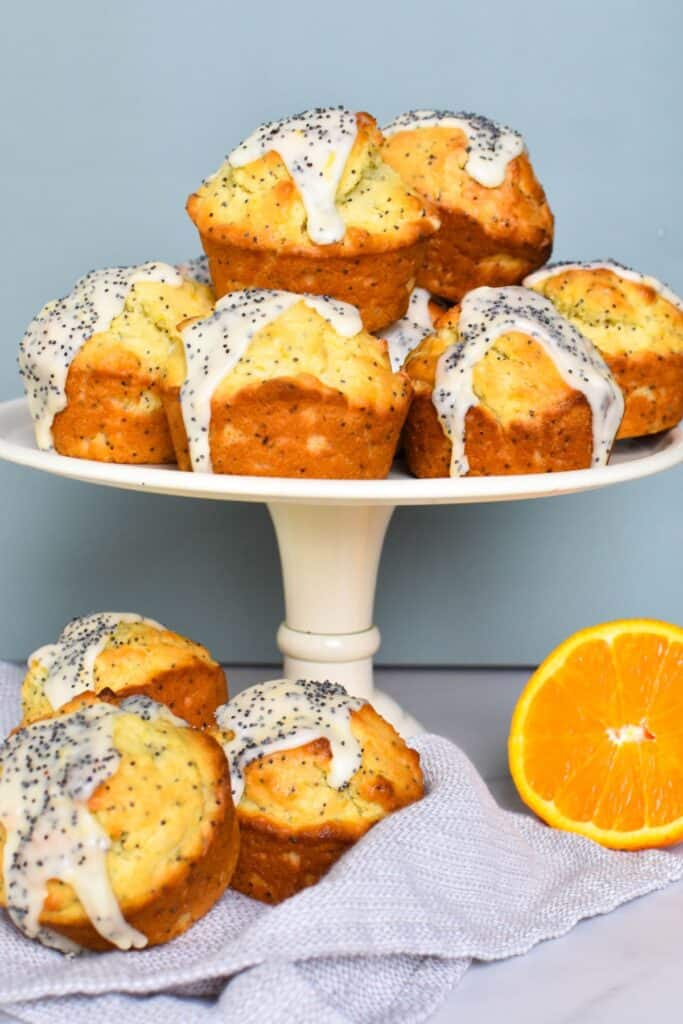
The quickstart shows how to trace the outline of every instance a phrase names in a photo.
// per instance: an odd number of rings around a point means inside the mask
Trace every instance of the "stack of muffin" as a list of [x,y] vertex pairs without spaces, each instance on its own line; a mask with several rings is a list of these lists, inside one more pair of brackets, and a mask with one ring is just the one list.
[[210,910],[229,885],[254,898],[274,904],[317,882],[344,852],[382,818],[420,798],[424,790],[418,755],[368,703],[351,697],[338,684],[279,680],[254,686],[228,701],[224,672],[203,647],[137,614],[100,613],[71,621],[57,640],[32,654],[22,689],[23,722],[0,747],[0,902],[21,933],[61,951],[135,949],[166,942],[180,934]]
[[683,305],[661,282],[610,261],[546,265],[552,248],[554,220],[519,133],[473,114],[417,110],[399,116],[380,131],[370,115],[329,107],[263,125],[237,147],[189,199],[187,205],[206,255],[179,268],[160,263],[92,272],[78,282],[70,296],[47,305],[31,323],[21,344],[20,365],[40,447],[75,457],[127,463],[174,463],[187,471],[296,477],[379,478],[387,475],[402,438],[409,468],[419,477],[548,472],[605,465],[615,439],[662,432],[683,416]]

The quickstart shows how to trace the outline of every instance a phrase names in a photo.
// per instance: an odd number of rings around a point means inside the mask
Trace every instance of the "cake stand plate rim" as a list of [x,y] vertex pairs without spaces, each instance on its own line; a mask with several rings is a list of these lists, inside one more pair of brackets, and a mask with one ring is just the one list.
[[633,442],[621,442],[608,467],[558,473],[492,477],[416,479],[397,466],[385,480],[343,480],[303,479],[185,473],[174,467],[120,465],[66,457],[36,448],[26,399],[18,398],[0,402],[0,459],[63,477],[106,486],[202,499],[269,503],[278,502],[331,505],[398,505],[415,506],[521,500],[575,493],[639,479],[663,471],[683,462],[683,425],[678,426],[665,433]]

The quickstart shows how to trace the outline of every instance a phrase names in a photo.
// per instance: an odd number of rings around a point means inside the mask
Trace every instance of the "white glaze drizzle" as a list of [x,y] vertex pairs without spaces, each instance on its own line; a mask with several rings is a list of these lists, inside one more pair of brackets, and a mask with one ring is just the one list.
[[208,285],[212,285],[209,268],[208,257],[204,254],[188,259],[188,260],[176,265],[175,269],[187,280],[194,281]]
[[566,272],[581,270],[589,271],[602,269],[610,271],[623,280],[645,285],[651,288],[664,299],[683,312],[683,300],[666,285],[653,276],[643,274],[625,266],[612,259],[603,260],[575,262],[567,261],[560,261],[548,264],[527,276],[522,283],[527,287],[532,288],[548,279]]
[[[298,681],[279,679],[250,687],[219,708],[214,715],[223,737],[221,742],[229,763],[234,804],[238,804],[244,792],[244,772],[247,766],[264,755],[293,749],[323,737],[329,740],[332,756],[328,777],[329,784],[338,789],[344,788],[361,765],[362,749],[351,731],[350,718],[352,711],[361,708],[365,701],[349,696],[342,686],[330,682]],[[224,738],[227,733],[235,733],[232,739]]]
[[624,403],[623,396],[597,349],[567,320],[559,315],[552,303],[542,295],[523,287],[512,286],[499,288],[481,287],[467,293],[462,301],[458,327],[459,343],[449,347],[438,360],[432,400],[444,431],[452,443],[451,476],[462,476],[470,470],[466,454],[466,413],[479,402],[473,388],[473,372],[498,337],[513,332],[523,333],[537,341],[551,358],[564,381],[585,396],[592,412],[593,466],[605,465],[623,415]]
[[230,293],[220,299],[209,317],[193,322],[181,331],[186,357],[186,376],[180,391],[180,401],[193,471],[212,472],[210,444],[211,401],[216,388],[244,356],[254,335],[296,304],[301,301],[329,322],[337,333],[350,338],[363,330],[360,315],[355,307],[327,296],[303,295],[290,292],[259,289],[249,289]]
[[119,623],[143,623],[162,630],[166,628],[154,621],[133,613],[104,612],[74,619],[65,627],[56,643],[41,647],[28,658],[30,667],[36,662],[48,672],[42,688],[53,709],[57,709],[79,694],[93,688],[93,676],[96,659],[110,641]]
[[434,332],[434,326],[429,307],[432,297],[427,290],[417,287],[411,293],[407,311],[403,317],[376,335],[387,341],[392,369],[395,373],[400,370],[408,354],[426,337]]
[[521,134],[486,117],[472,113],[429,110],[415,110],[399,115],[381,130],[388,137],[402,131],[432,127],[454,127],[463,131],[468,140],[466,170],[470,177],[486,188],[495,188],[503,183],[509,162],[524,152],[524,141]]
[[39,449],[46,450],[53,449],[52,425],[55,416],[67,406],[66,385],[70,365],[79,351],[92,335],[105,330],[122,311],[127,297],[134,284],[144,281],[156,281],[180,287],[184,280],[176,269],[164,263],[147,263],[140,266],[94,270],[79,279],[68,296],[48,303],[30,323],[20,343],[18,360]]
[[356,115],[343,107],[331,108],[317,108],[277,121],[264,124],[229,154],[228,161],[235,168],[243,167],[273,150],[279,154],[298,189],[307,215],[307,232],[312,241],[323,246],[341,240],[345,233],[345,225],[336,206],[336,194],[344,169],[357,135]]
[[29,725],[8,738],[0,748],[0,820],[6,832],[3,866],[7,911],[12,921],[24,934],[65,953],[77,953],[80,947],[51,929],[40,926],[39,920],[50,878],[70,883],[97,933],[121,950],[147,946],[146,936],[128,924],[122,914],[108,877],[106,857],[111,841],[86,804],[97,788],[115,774],[121,759],[113,740],[114,720],[123,713],[135,714],[149,721],[160,717],[183,727],[187,724],[148,698],[139,696],[122,701],[119,707],[99,703],[86,706],[72,713]]

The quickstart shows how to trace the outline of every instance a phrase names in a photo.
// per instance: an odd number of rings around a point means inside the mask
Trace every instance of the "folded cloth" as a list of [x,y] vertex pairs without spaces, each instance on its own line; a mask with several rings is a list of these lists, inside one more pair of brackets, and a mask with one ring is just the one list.
[[[581,919],[600,914],[683,877],[683,859],[669,852],[616,853],[580,837],[552,830],[529,817],[500,809],[467,757],[447,739],[423,735],[414,742],[421,755],[428,793],[423,800],[381,822],[337,863],[320,883],[276,907],[267,907],[231,890],[197,926],[169,945],[134,953],[85,954],[71,960],[26,939],[3,916],[0,922],[0,1009],[9,1019],[44,1024],[164,1020],[164,1024],[199,1024],[238,1019],[244,1024],[322,1024],[399,1024],[427,1020],[473,959],[493,960],[524,953],[540,941],[563,935]],[[17,722],[19,670],[0,665],[0,727],[5,733]]]

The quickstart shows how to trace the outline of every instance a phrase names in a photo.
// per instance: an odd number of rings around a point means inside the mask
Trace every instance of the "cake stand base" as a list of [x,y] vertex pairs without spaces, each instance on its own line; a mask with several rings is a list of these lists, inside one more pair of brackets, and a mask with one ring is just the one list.
[[406,737],[422,730],[418,723],[387,696],[374,689],[372,660],[380,645],[380,632],[372,623],[378,567],[384,538],[394,507],[390,505],[329,506],[272,502],[268,506],[275,528],[281,559],[286,617],[278,632],[278,645],[284,657],[284,676],[291,679],[328,680],[340,683],[353,695],[366,699]]

